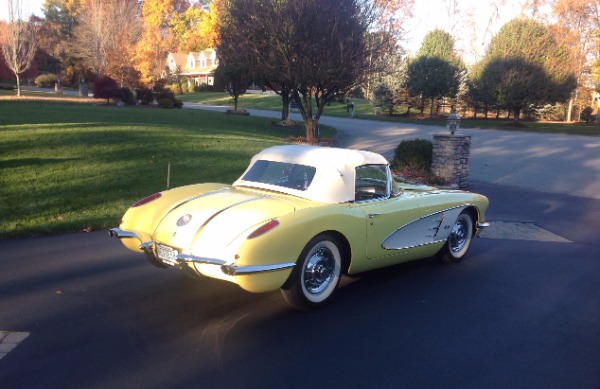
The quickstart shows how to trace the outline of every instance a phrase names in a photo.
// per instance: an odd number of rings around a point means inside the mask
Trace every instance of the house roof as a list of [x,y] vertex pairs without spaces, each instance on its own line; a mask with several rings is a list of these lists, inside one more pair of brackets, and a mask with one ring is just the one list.
[[[217,68],[216,59],[216,51],[211,48],[196,52],[190,52],[186,53],[180,52],[169,53],[167,60],[167,64],[172,71],[174,69],[173,62],[179,69],[182,75],[187,75],[191,76],[200,75],[206,75],[214,73],[215,69]],[[206,61],[206,66],[201,66],[202,62],[201,60],[202,56]],[[191,62],[194,66],[189,66]]]

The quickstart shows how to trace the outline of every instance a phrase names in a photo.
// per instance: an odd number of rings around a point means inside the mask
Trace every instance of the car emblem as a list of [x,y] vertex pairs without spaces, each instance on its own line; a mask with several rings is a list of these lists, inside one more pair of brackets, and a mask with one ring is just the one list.
[[177,222],[177,226],[181,227],[186,225],[191,221],[192,217],[192,215],[191,214],[187,214],[185,215],[180,217],[178,221]]

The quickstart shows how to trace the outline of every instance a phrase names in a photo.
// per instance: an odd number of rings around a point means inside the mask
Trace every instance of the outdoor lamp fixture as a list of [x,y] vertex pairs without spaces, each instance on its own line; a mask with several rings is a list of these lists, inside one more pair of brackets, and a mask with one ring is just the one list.
[[451,112],[447,119],[447,129],[450,131],[451,135],[454,135],[456,131],[460,128],[460,117],[455,111]]

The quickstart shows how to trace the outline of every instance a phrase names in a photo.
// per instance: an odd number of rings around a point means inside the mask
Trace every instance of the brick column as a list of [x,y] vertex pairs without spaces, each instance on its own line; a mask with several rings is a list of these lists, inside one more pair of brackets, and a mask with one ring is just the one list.
[[462,135],[440,134],[434,134],[433,140],[432,170],[433,174],[445,180],[451,185],[460,188],[468,187],[469,163],[469,157],[471,140],[471,136]]

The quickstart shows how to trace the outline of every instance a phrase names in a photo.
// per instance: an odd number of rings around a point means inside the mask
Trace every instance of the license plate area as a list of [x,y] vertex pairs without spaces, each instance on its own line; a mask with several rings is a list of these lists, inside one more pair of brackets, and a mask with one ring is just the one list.
[[176,266],[177,262],[176,257],[179,253],[178,251],[170,247],[158,244],[156,246],[156,253],[159,260],[168,265],[172,266]]

